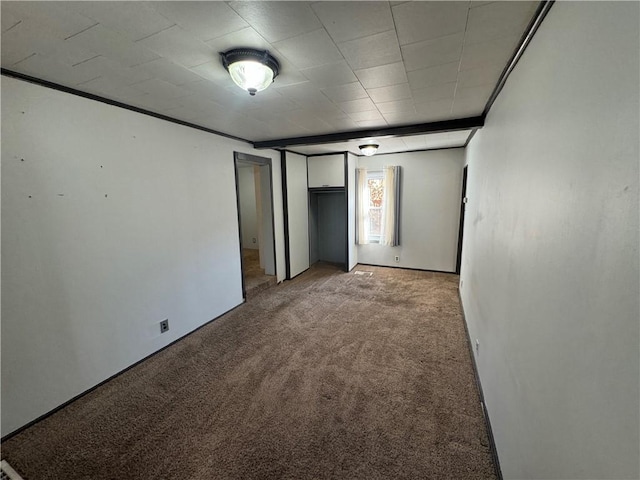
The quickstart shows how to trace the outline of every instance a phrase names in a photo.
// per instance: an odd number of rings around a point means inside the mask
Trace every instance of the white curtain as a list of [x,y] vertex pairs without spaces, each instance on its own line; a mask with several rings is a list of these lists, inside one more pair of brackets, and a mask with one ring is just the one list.
[[367,173],[366,169],[360,168],[357,171],[357,187],[356,196],[357,212],[356,219],[357,217],[356,244],[369,244],[369,194],[367,180]]
[[384,178],[384,190],[382,220],[382,237],[380,243],[384,245],[393,246],[399,245],[399,203],[398,199],[399,193],[399,173],[400,167],[396,166],[385,166],[383,170]]

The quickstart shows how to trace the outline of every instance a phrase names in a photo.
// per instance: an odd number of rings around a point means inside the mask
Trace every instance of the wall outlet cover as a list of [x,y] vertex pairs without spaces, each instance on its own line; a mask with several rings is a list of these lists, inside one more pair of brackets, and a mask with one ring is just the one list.
[[166,319],[160,322],[160,332],[163,333],[164,333],[169,330],[169,321],[170,320]]

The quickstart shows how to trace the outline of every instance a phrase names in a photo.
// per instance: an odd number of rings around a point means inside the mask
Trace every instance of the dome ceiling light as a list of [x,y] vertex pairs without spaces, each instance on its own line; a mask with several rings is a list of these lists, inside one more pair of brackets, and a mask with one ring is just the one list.
[[268,87],[278,75],[280,66],[277,60],[266,50],[261,50],[250,48],[237,48],[224,52],[220,52],[222,63],[229,73],[232,79],[236,85],[245,90],[252,96]]
[[367,144],[365,145],[360,145],[359,148],[362,154],[366,156],[373,156],[376,152],[379,146],[378,144]]

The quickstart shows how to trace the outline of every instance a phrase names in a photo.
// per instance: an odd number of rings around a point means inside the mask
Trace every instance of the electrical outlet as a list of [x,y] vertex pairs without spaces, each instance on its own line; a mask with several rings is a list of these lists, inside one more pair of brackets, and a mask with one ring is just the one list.
[[478,339],[475,339],[475,342],[476,354],[479,355],[479,349],[480,343]]
[[395,262],[398,263],[400,262],[400,257],[401,256],[397,255],[395,257]]
[[160,332],[163,333],[167,332],[169,329],[169,321],[170,320],[166,319],[160,322]]
[[252,243],[254,244],[258,241],[257,240],[254,236],[252,239]]

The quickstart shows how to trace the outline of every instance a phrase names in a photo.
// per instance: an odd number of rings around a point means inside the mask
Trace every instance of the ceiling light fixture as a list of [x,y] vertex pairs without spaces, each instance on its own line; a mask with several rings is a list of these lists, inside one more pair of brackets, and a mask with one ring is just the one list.
[[259,50],[251,48],[237,48],[224,52],[220,52],[222,63],[229,73],[232,79],[236,85],[245,90],[252,96],[268,87],[278,75],[280,66],[277,60],[266,50]]
[[374,144],[368,144],[364,145],[360,145],[359,148],[362,154],[366,156],[371,156],[375,154],[379,146],[380,145]]

